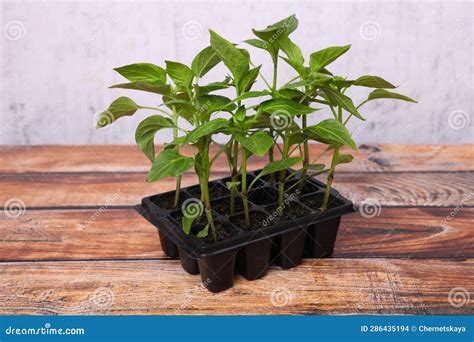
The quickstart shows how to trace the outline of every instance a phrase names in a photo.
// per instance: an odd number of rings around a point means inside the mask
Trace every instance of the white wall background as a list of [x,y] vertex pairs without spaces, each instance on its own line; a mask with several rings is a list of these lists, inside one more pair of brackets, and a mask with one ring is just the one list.
[[[99,111],[106,108],[113,99],[126,94],[141,104],[155,105],[160,98],[145,93],[107,89],[109,85],[121,82],[121,77],[111,70],[115,67],[136,62],[150,62],[162,65],[165,58],[189,63],[197,52],[208,44],[209,39],[207,29],[211,28],[235,43],[251,37],[251,28],[261,28],[293,13],[300,19],[300,26],[293,36],[294,41],[300,44],[305,55],[327,46],[351,43],[353,48],[330,69],[336,73],[351,77],[367,74],[379,75],[401,87],[397,90],[419,100],[417,105],[393,101],[383,104],[374,102],[363,111],[367,119],[367,123],[353,122],[351,127],[358,143],[473,143],[474,37],[474,2],[441,2],[281,1],[3,1],[0,5],[0,144],[48,144],[133,143],[134,128],[147,113],[138,114],[132,118],[123,118],[106,130],[95,130],[93,121]],[[267,55],[250,48],[255,64],[269,63]],[[291,73],[289,68],[281,68],[281,81],[288,80]],[[359,92],[353,94],[358,101],[363,99],[363,93]],[[209,78],[220,79],[217,69]],[[167,141],[168,135],[160,135],[156,140]],[[269,67],[262,69],[270,77]]]

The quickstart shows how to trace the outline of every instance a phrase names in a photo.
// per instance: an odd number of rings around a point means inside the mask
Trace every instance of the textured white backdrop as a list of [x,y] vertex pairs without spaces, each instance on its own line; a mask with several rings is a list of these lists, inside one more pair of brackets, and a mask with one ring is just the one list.
[[[105,130],[94,130],[93,118],[115,98],[125,94],[142,104],[154,104],[159,100],[155,96],[132,91],[110,90],[107,86],[120,82],[120,77],[111,70],[115,67],[136,62],[150,62],[162,65],[165,58],[189,63],[197,52],[208,44],[209,38],[207,30],[211,28],[235,43],[251,37],[251,28],[261,28],[293,13],[300,19],[300,26],[293,36],[307,57],[313,51],[332,45],[352,44],[351,50],[330,68],[339,74],[354,77],[364,74],[380,75],[400,87],[399,91],[417,99],[417,105],[393,101],[374,103],[363,111],[367,119],[367,123],[353,122],[350,126],[358,143],[473,143],[474,43],[474,2],[392,2],[269,1],[1,1],[0,16],[0,144],[133,143],[134,127],[147,113],[138,114],[133,118],[124,118]],[[250,48],[256,64],[269,62],[266,55]],[[288,80],[290,69],[282,67],[280,81]],[[162,134],[156,140],[165,142],[170,135]],[[357,91],[353,96],[362,100],[363,94]],[[270,77],[268,67],[262,71]],[[215,79],[217,71],[209,76]]]

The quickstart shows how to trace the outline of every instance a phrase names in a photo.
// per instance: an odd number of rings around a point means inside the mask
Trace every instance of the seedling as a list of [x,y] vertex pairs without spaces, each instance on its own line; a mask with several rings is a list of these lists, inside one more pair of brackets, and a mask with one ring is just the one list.
[[[297,29],[299,20],[293,15],[263,29],[253,31],[256,37],[244,42],[269,53],[273,72],[271,84],[261,73],[261,66],[255,66],[248,51],[231,42],[210,30],[210,45],[197,54],[190,66],[175,61],[165,61],[165,68],[144,62],[114,69],[130,82],[110,87],[150,92],[161,96],[161,106],[142,106],[127,97],[119,97],[100,117],[96,127],[103,127],[124,116],[132,116],[139,110],[148,110],[160,113],[149,116],[140,123],[135,134],[137,145],[152,163],[147,180],[153,182],[169,177],[176,177],[176,190],[173,206],[178,209],[182,175],[193,168],[199,179],[202,203],[207,223],[197,236],[205,239],[210,231],[214,242],[219,241],[212,211],[209,183],[212,165],[223,152],[226,156],[232,178],[228,184],[230,196],[229,215],[234,213],[236,195],[242,198],[245,225],[250,227],[249,193],[260,178],[268,176],[278,189],[278,203],[284,209],[285,193],[297,186],[303,186],[309,174],[327,174],[327,184],[321,211],[327,210],[330,199],[330,192],[336,169],[339,164],[352,162],[353,156],[339,152],[344,145],[356,151],[357,147],[345,125],[353,118],[365,120],[359,110],[369,101],[380,99],[393,99],[415,102],[412,98],[387,90],[397,87],[378,76],[365,75],[352,80],[333,74],[327,67],[350,49],[350,45],[330,47],[311,53],[307,64],[300,49],[289,37]],[[260,159],[268,155],[268,162],[252,181],[248,181],[247,159],[253,156]],[[357,107],[346,92],[353,87],[365,87],[375,89]],[[157,155],[154,144],[155,135],[163,129],[172,129],[173,137]],[[229,74],[225,70],[219,80],[201,86],[200,80],[222,61]],[[290,65],[296,74],[279,86],[278,71],[280,59]],[[310,160],[309,145],[311,141],[326,145],[324,151],[314,160]],[[182,225],[184,232],[189,235],[196,217],[183,216]],[[285,188],[288,178],[296,177],[296,173],[286,174],[289,168],[295,169],[300,165],[300,176],[294,185]],[[327,166],[318,161],[327,152],[332,152],[331,163]],[[231,99],[218,93],[229,88],[235,89],[235,97]],[[226,141],[222,146],[213,140],[216,134],[225,135]],[[211,155],[211,144],[221,147],[215,155]],[[192,155],[183,155],[183,149],[193,151]],[[324,119],[324,112],[332,114],[332,118]],[[247,99],[259,102],[249,106]],[[318,122],[309,126],[308,122]]]

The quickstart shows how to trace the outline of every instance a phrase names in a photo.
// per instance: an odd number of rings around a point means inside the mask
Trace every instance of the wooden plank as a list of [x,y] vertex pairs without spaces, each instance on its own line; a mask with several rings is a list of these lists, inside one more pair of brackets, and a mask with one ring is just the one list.
[[130,259],[167,258],[162,251],[156,228],[144,219],[132,209],[118,210],[109,210],[105,208],[92,210],[64,210],[58,211],[38,210],[29,210],[21,217],[15,219],[9,218],[4,212],[0,213],[0,261],[43,260],[105,259]]
[[[66,173],[58,174],[43,173],[45,174],[5,174],[0,177],[0,203],[5,203],[12,198],[21,198],[27,207],[99,206],[106,204],[109,206],[132,205],[139,203],[142,197],[174,189],[175,181],[171,178],[152,184],[146,182],[146,173],[115,173],[81,174]],[[467,172],[454,173],[446,172],[424,173],[376,173],[341,173],[336,176],[334,185],[342,194],[358,204],[369,198],[377,201],[383,206],[456,206],[463,202],[465,206],[474,206],[474,180],[473,173]],[[183,186],[197,184],[197,177],[193,174],[186,174],[183,178]],[[213,173],[211,178],[222,178],[225,174]]]
[[226,314],[429,314],[474,314],[474,305],[471,300],[459,307],[450,304],[449,293],[453,288],[461,288],[472,293],[474,281],[474,261],[449,261],[427,260],[419,264],[409,260],[367,259],[326,259],[322,260],[307,260],[300,266],[289,270],[271,269],[265,278],[250,282],[236,276],[234,288],[214,295],[201,287],[199,276],[192,276],[183,272],[178,261],[121,261],[6,263],[0,264],[0,315],[56,315],[96,314],[127,315]]
[[382,207],[374,212],[373,217],[363,216],[358,212],[342,219],[335,250],[333,257],[350,258],[356,258],[381,257],[410,259],[419,258],[456,258],[465,259],[474,257],[474,208],[398,208]]
[[[344,196],[352,201],[357,205],[361,205],[366,201],[373,200],[384,206],[457,206],[462,204],[465,206],[474,206],[474,173],[470,172],[450,172],[404,173],[378,172],[376,173],[342,173],[335,176],[334,187]],[[319,177],[323,182],[325,177]]]
[[[0,212],[0,261],[68,260],[105,259],[145,259],[149,258],[166,259],[159,242],[156,228],[147,222],[132,209],[105,210],[27,210],[23,217],[13,220]],[[473,232],[474,208],[463,208],[457,211],[453,208],[388,208],[382,207],[378,215],[371,218],[364,217],[357,213],[344,217],[339,232],[334,257],[355,258],[379,257],[398,258],[474,258]]]
[[[49,172],[146,172],[149,168],[149,162],[135,145],[58,145],[40,146],[0,146],[0,173]],[[381,144],[377,145],[361,145],[358,152],[345,150],[355,155],[354,163],[339,166],[339,171],[344,172],[377,171],[395,171],[399,172],[414,171],[474,171],[473,145],[402,145]],[[224,171],[228,169],[223,155],[216,163],[214,167],[215,171]],[[323,149],[323,145],[311,145],[311,159],[315,158]],[[256,168],[262,166],[266,159],[253,158],[253,162]],[[321,160],[327,164],[330,160],[326,157]],[[217,151],[214,146],[213,153]]]

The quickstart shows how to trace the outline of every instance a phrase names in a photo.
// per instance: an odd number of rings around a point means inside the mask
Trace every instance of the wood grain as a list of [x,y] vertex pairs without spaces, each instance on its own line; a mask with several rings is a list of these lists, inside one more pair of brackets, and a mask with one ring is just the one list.
[[[19,219],[12,219],[0,212],[0,261],[69,260],[142,259],[168,259],[161,250],[156,228],[131,209],[99,210],[29,210]],[[344,217],[339,232],[334,257],[351,258],[381,257],[392,258],[456,258],[461,259],[474,257],[474,208],[462,208],[454,214],[454,208],[384,208],[380,210],[379,215],[371,218],[364,217],[357,213]]]
[[[342,165],[335,181],[336,189],[359,205],[361,212],[343,218],[333,258],[306,261],[290,271],[272,267],[265,278],[250,282],[236,275],[234,288],[214,295],[201,287],[200,278],[183,272],[179,261],[167,258],[162,252],[156,229],[131,208],[145,196],[174,189],[174,179],[152,184],[145,182],[149,162],[133,145],[107,145],[103,146],[0,146],[0,206],[12,198],[25,202],[26,211],[16,219],[6,210],[0,211],[0,315],[21,314],[276,314],[474,314],[474,280],[474,172],[473,145],[362,145],[355,153],[355,163]],[[450,303],[448,294],[455,287],[470,293],[471,300],[458,307]],[[222,178],[227,172],[226,161],[219,157],[211,178]],[[197,183],[196,177],[190,172],[183,177],[183,186]],[[265,159],[251,159],[251,169],[261,168]],[[321,152],[321,146],[311,146],[312,157]],[[281,306],[275,305],[275,300],[288,301]],[[374,205],[375,212],[362,210]]]
[[[146,172],[149,168],[149,162],[143,154],[133,145],[61,145],[43,146],[0,146],[0,173],[51,172]],[[377,145],[361,145],[358,152],[345,150],[355,155],[354,163],[342,165],[337,169],[341,172],[376,171],[474,171],[474,159],[468,157],[474,155],[473,145],[400,145],[381,144]],[[224,171],[228,169],[224,158],[220,158],[216,163],[215,171]],[[311,145],[311,160],[320,154],[323,148],[321,145]],[[256,167],[261,166],[265,160],[254,158],[253,163]],[[328,163],[329,159],[325,157],[322,161]],[[216,152],[215,146],[212,153]]]
[[[131,206],[139,203],[143,197],[162,192],[174,190],[175,182],[171,177],[155,183],[146,183],[146,173],[99,173],[95,174],[71,173],[43,173],[41,174],[7,174],[0,178],[0,203],[4,203],[12,198],[19,198],[24,201],[27,207],[100,206],[104,205],[113,206]],[[406,173],[377,172],[375,173],[343,173],[336,175],[334,186],[344,196],[358,204],[369,198],[377,200],[382,206],[456,206],[463,202],[465,206],[474,206],[474,173],[468,172],[452,173],[448,172]],[[197,177],[193,174],[186,174],[183,178],[183,186],[197,184]],[[213,173],[210,178],[217,179],[227,175],[222,173]]]
[[210,293],[200,285],[200,277],[184,274],[178,261],[124,261],[5,263],[0,264],[0,314],[30,315],[35,314],[49,315],[102,314],[123,315],[130,314],[163,315],[190,314],[264,314],[441,314],[474,314],[474,306],[471,301],[460,307],[451,306],[448,294],[453,287],[463,288],[472,293],[474,281],[474,261],[443,261],[429,260],[419,263],[408,260],[366,259],[351,260],[343,259],[306,260],[301,266],[289,270],[271,269],[265,278],[250,282],[236,276],[234,288],[217,294]]

